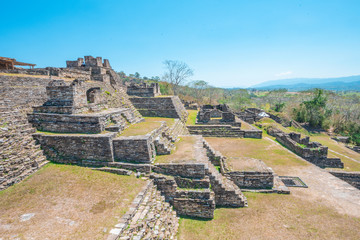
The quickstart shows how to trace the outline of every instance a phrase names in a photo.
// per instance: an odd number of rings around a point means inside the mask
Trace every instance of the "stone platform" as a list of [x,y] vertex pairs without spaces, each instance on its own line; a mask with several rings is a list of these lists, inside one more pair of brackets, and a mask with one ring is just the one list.
[[247,206],[246,199],[237,186],[220,174],[210,161],[206,154],[206,150],[203,147],[203,138],[200,136],[180,136],[180,140],[176,145],[176,149],[172,155],[157,157],[157,159],[152,167],[152,171],[156,173],[151,176],[158,188],[164,195],[166,199],[173,205],[178,214],[192,217],[213,218],[213,213],[216,206],[237,207],[242,207]]
[[211,147],[209,143],[204,139],[204,146],[207,150],[207,154],[210,160],[214,165],[219,167],[220,172],[227,178],[233,182],[243,191],[247,191],[264,192],[269,193],[274,192],[284,194],[290,193],[289,189],[285,186],[279,178],[270,167],[269,167],[262,161],[258,159],[241,157],[234,157],[228,158],[223,155],[220,151],[217,151]]
[[106,130],[115,131],[121,131],[126,128],[129,123],[128,116],[130,113],[130,109],[120,108],[113,109],[109,109],[99,112],[92,113],[72,114],[39,113],[34,113],[28,114],[28,118],[30,123],[32,123],[35,128],[41,131],[63,133],[94,133],[92,134],[100,133]]

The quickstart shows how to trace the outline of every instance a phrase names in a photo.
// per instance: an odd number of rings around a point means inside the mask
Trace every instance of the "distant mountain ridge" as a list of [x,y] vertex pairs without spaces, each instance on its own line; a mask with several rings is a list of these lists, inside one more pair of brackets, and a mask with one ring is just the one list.
[[307,90],[313,88],[323,88],[321,89],[344,91],[349,90],[360,91],[360,75],[355,76],[344,77],[332,78],[296,78],[290,79],[274,80],[268,81],[258,84],[252,86],[249,88],[255,88],[261,90],[269,90],[281,88],[285,88],[291,91],[296,91]]

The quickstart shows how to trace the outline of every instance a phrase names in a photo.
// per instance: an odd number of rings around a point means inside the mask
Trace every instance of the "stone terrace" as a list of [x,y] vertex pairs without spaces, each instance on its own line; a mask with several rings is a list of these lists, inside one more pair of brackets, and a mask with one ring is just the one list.
[[222,176],[209,160],[206,155],[206,151],[203,147],[203,138],[200,136],[181,136],[174,154],[159,157],[152,169],[154,173],[152,176],[158,188],[165,196],[166,200],[170,202],[174,207],[178,214],[194,217],[213,218],[213,213],[216,206],[239,207],[243,207],[247,205],[246,200],[237,186]]
[[317,142],[310,142],[309,137],[301,138],[301,134],[293,132],[289,133],[285,133],[277,128],[268,128],[268,134],[272,136],[276,137],[276,140],[303,158],[312,163],[320,167],[325,168],[325,167],[332,168],[343,168],[344,165],[340,158],[328,158],[328,147],[324,146]]
[[245,128],[241,127],[243,122],[231,110],[226,104],[213,106],[214,105],[206,105],[202,106],[199,112],[198,112],[195,125],[188,125],[189,133],[196,135],[201,135],[204,137],[226,137],[249,138],[262,138],[262,131],[259,130],[252,126],[247,124]]
[[[247,157],[235,156],[234,153],[236,153],[236,145],[233,150],[223,149],[218,149],[218,145],[216,150],[206,141],[204,141],[204,146],[207,150],[207,153],[212,163],[216,166],[218,166],[222,174],[235,183],[240,189],[248,191],[249,190],[260,192],[268,192],[266,193],[274,192],[282,194],[286,194],[290,193],[289,189],[285,186],[279,178],[270,167],[268,167],[262,160]],[[231,142],[231,139],[226,140]],[[234,140],[234,145],[236,144]]]

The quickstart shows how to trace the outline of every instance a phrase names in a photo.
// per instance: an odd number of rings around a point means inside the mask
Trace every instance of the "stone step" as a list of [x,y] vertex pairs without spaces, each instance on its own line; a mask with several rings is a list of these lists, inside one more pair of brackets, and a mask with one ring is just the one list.
[[109,167],[117,168],[121,169],[125,169],[127,170],[139,172],[146,173],[150,173],[151,169],[151,164],[139,164],[124,162],[108,162],[107,165]]
[[119,132],[123,130],[125,128],[121,125],[110,125],[112,126],[105,127],[106,132],[107,131],[114,132]]
[[92,170],[102,171],[116,174],[121,175],[125,175],[130,176],[133,172],[128,170],[116,168],[106,167],[103,167],[99,168],[92,168]]
[[164,201],[164,198],[156,188],[154,185],[151,190],[147,192],[140,206],[137,210],[130,222],[127,226],[119,239],[174,239],[176,236],[178,225],[178,219],[175,212],[172,209],[168,203]]

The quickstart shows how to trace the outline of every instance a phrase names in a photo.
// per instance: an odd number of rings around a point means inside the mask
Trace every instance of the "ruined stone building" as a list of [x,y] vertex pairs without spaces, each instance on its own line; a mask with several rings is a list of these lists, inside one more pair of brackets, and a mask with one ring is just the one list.
[[134,83],[130,83],[128,84],[127,85],[127,93],[129,96],[148,97],[154,97],[159,96],[161,95],[159,83],[138,83],[140,84]]
[[[230,169],[224,156],[212,148],[202,136],[248,138],[262,138],[262,131],[253,127],[243,130],[241,119],[226,105],[204,105],[198,112],[196,124],[192,126],[186,126],[188,114],[183,104],[177,96],[161,96],[158,83],[125,86],[111,66],[109,60],[98,57],[86,56],[73,61],[67,61],[65,68],[52,67],[33,69],[9,69],[2,71],[13,75],[0,75],[0,151],[2,159],[0,163],[0,191],[18,182],[36,171],[49,161],[88,167],[96,170],[125,175],[137,174],[146,176],[149,182],[137,196],[126,214],[119,218],[117,224],[109,231],[108,239],[119,239],[121,235],[131,239],[152,238],[170,239],[176,237],[179,216],[184,216],[209,219],[214,218],[215,207],[247,207],[247,200],[242,191],[257,191],[289,194],[289,190],[279,179],[272,169],[259,159],[245,159],[253,168]],[[276,137],[287,146],[297,148],[297,143],[306,144],[310,150],[303,150],[304,158],[317,164],[331,163],[341,165],[337,159],[325,158],[326,149],[295,134],[286,134],[275,132]],[[162,224],[164,231],[154,231],[154,222],[158,221],[160,213],[165,215]],[[154,215],[145,210],[159,203],[163,207]],[[191,143],[190,147],[185,148],[178,145],[179,139]],[[319,148],[316,154],[313,148]],[[161,155],[161,161],[157,161]]]

